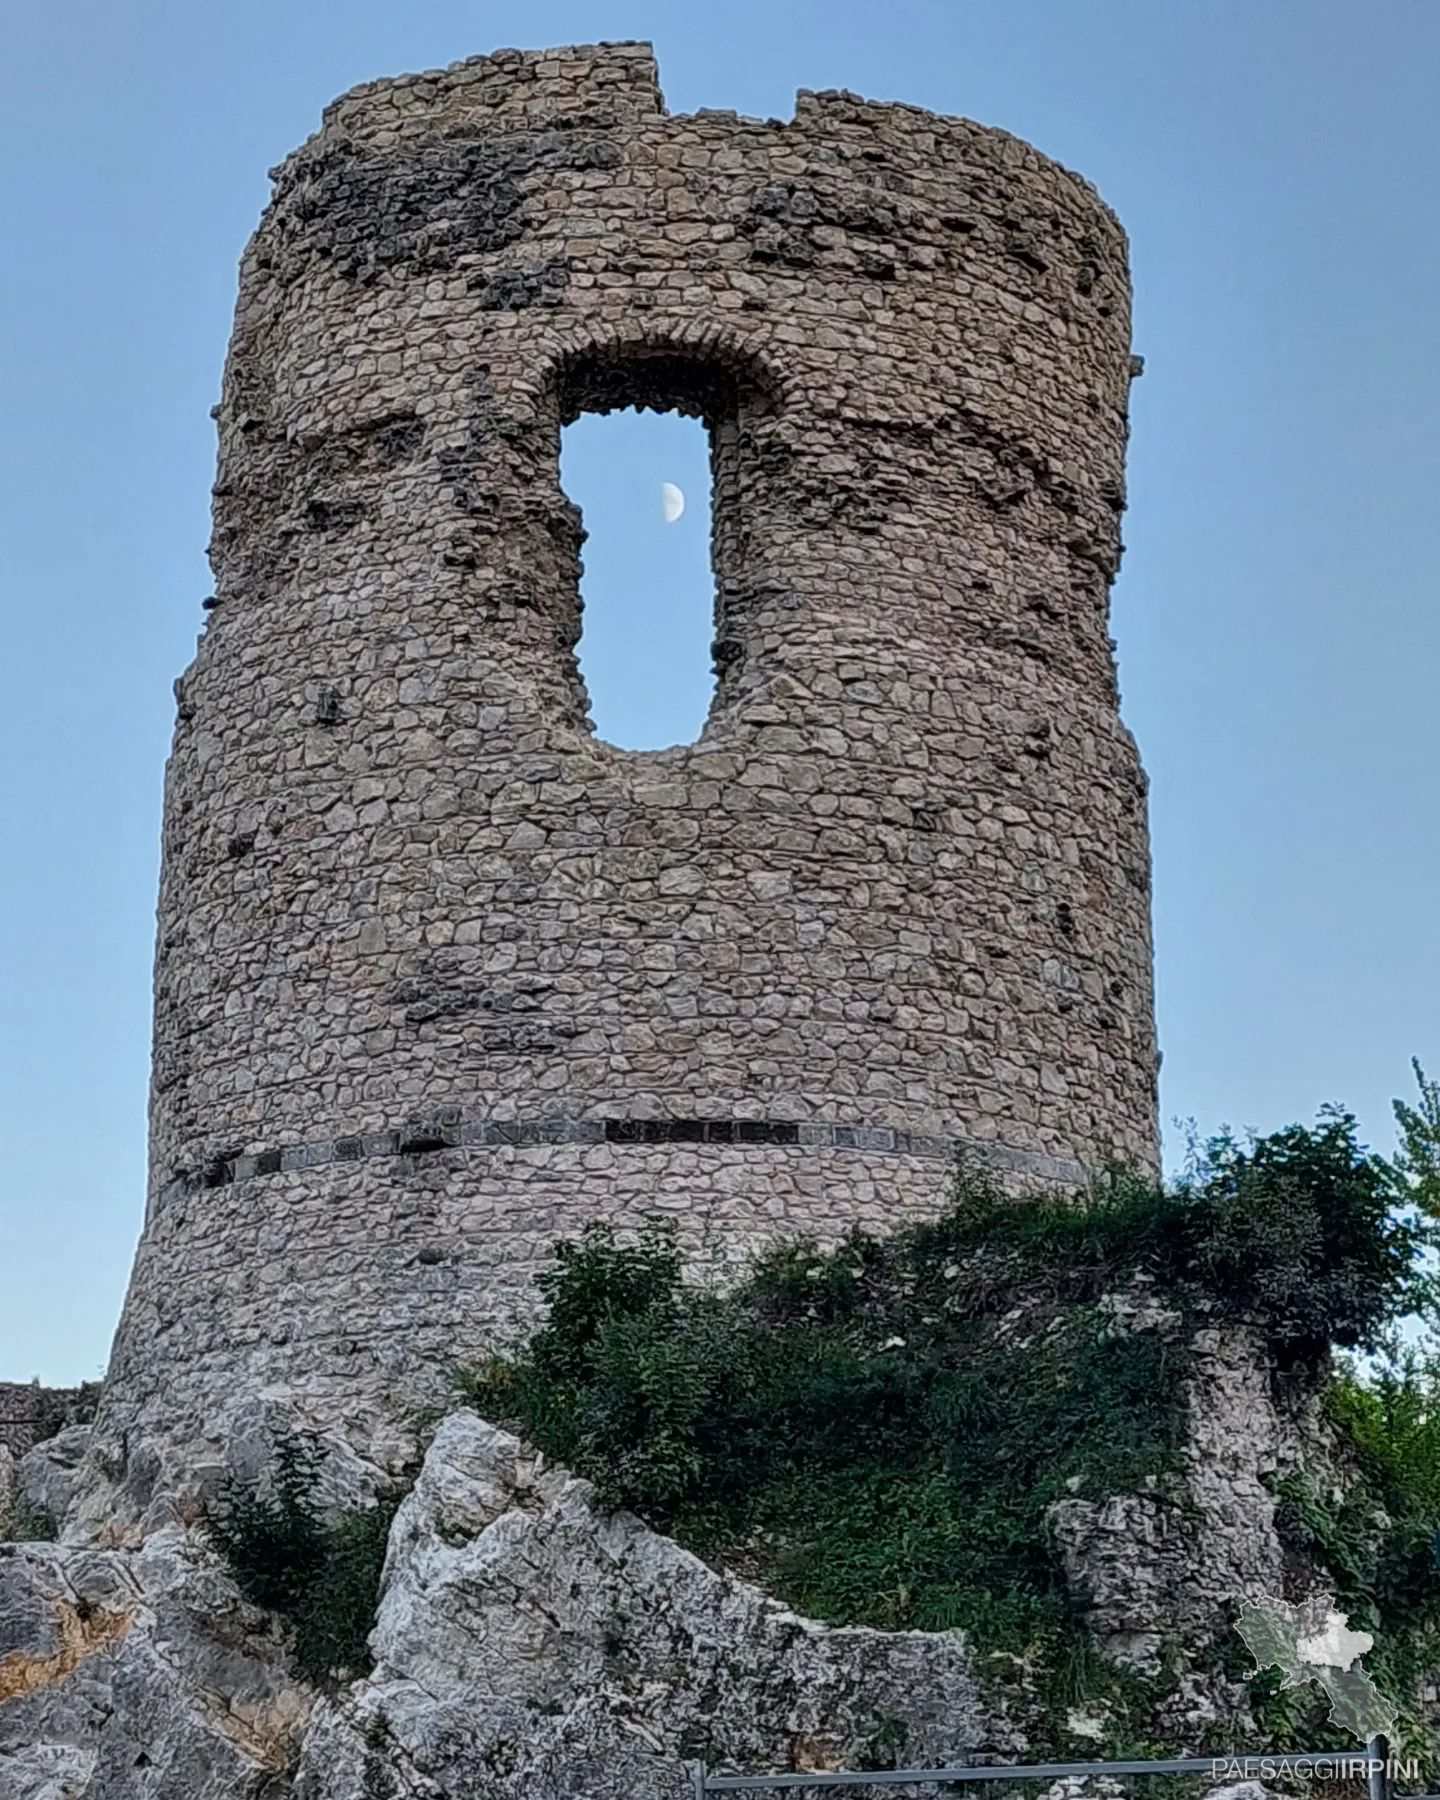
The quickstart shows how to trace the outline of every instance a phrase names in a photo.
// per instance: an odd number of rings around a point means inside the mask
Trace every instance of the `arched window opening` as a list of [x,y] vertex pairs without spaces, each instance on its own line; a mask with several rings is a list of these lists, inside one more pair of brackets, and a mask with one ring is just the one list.
[[715,629],[715,584],[711,562],[711,457],[708,431],[701,419],[672,411],[642,411],[583,412],[562,430],[561,481],[566,496],[580,508],[584,528],[581,635],[576,652],[597,736],[624,750],[653,750],[696,741],[712,702],[711,648]]

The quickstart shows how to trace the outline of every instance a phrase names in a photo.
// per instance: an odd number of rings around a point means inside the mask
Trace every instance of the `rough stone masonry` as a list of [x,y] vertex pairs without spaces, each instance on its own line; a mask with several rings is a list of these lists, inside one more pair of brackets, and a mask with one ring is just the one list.
[[17,1457],[28,1451],[37,1443],[52,1436],[74,1420],[82,1410],[89,1412],[85,1402],[93,1393],[93,1383],[77,1388],[53,1388],[41,1386],[38,1381],[23,1384],[0,1381],[0,1452]]
[[[213,1437],[228,1398],[283,1387],[321,1424],[372,1437],[525,1318],[548,1245],[589,1221],[673,1217],[698,1255],[728,1256],[772,1234],[882,1226],[940,1203],[958,1145],[1022,1183],[1072,1178],[1110,1152],[1153,1166],[1157,1131],[1144,775],[1118,713],[1107,595],[1119,559],[1130,347],[1125,236],[1087,183],[1001,131],[844,93],[800,93],[792,121],[666,113],[648,45],[495,55],[353,89],[274,175],[274,197],[246,254],[221,403],[209,618],[178,692],[159,912],[149,1213],[95,1436],[96,1471],[142,1511],[168,1451]],[[696,743],[652,753],[622,752],[594,735],[578,666],[582,521],[558,483],[560,430],[579,414],[634,405],[679,410],[707,425],[713,463],[714,705]]]

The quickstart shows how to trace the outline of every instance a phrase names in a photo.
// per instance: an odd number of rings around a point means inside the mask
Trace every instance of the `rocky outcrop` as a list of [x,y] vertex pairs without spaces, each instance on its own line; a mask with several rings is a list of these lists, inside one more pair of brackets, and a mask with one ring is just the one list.
[[[1167,1647],[1191,1654],[1226,1634],[1240,1600],[1283,1590],[1286,1560],[1275,1528],[1274,1477],[1327,1456],[1324,1428],[1316,1415],[1314,1371],[1279,1372],[1261,1330],[1233,1325],[1200,1331],[1189,1340],[1185,1438],[1176,1478],[1145,1493],[1066,1498],[1050,1508],[1050,1524],[1072,1592],[1084,1599],[1090,1631],[1105,1654],[1154,1672]],[[1137,1316],[1136,1328],[1166,1328],[1166,1321]]]
[[340,1510],[366,1504],[394,1485],[419,1456],[414,1427],[394,1424],[359,1408],[343,1432],[323,1427],[332,1410],[317,1406],[302,1388],[274,1387],[255,1393],[236,1392],[218,1401],[208,1419],[190,1418],[182,1432],[161,1438],[135,1433],[118,1456],[102,1435],[92,1434],[70,1488],[64,1515],[64,1540],[104,1547],[137,1547],[153,1533],[171,1526],[194,1527],[230,1478],[252,1479],[273,1466],[278,1440],[303,1435],[320,1453],[319,1487],[326,1509]]
[[0,1800],[279,1800],[289,1792],[289,1775],[314,1696],[292,1676],[275,1622],[243,1602],[199,1542],[175,1530],[158,1534],[136,1553],[47,1545],[0,1545]]
[[[229,1477],[262,1478],[284,1438],[314,1427],[303,1391],[233,1395],[185,1466],[173,1440],[131,1443],[126,1476],[151,1485],[117,1492],[75,1429],[29,1451],[11,1475],[30,1516],[69,1507],[65,1544],[9,1547],[0,1564],[0,1800],[191,1800],[366,1800],[473,1793],[489,1800],[666,1800],[684,1793],[686,1756],[751,1771],[1024,1756],[1027,1720],[980,1691],[962,1635],[832,1629],[798,1617],[745,1581],[711,1568],[634,1517],[599,1507],[592,1489],[467,1410],[441,1421],[390,1533],[368,1678],[320,1695],[295,1677],[279,1627],[242,1603],[196,1526]],[[1073,1494],[1053,1507],[1050,1521],[1072,1591],[1105,1653],[1154,1672],[1173,1650],[1204,1672],[1235,1600],[1283,1580],[1268,1480],[1314,1452],[1306,1382],[1278,1375],[1258,1335],[1233,1329],[1201,1333],[1188,1366],[1188,1429],[1176,1473],[1135,1494]],[[370,1504],[417,1455],[413,1440],[363,1435],[315,1435],[321,1502],[335,1514]],[[1166,1741],[1202,1748],[1217,1725],[1245,1716],[1245,1686],[1211,1672],[1185,1675],[1162,1720]],[[1116,1331],[1185,1335],[1184,1323],[1138,1290],[1110,1305]]]
[[17,1494],[30,1510],[58,1522],[64,1518],[75,1496],[81,1466],[90,1442],[91,1430],[88,1425],[74,1425],[35,1445],[18,1460],[15,1477]]
[[198,1532],[169,1524],[133,1550],[67,1545],[0,1545],[0,1800],[380,1800],[472,1794],[491,1800],[674,1800],[685,1793],[687,1755],[744,1768],[835,1768],[895,1756],[929,1763],[1024,1749],[1016,1730],[985,1707],[962,1636],[827,1628],[791,1613],[750,1584],[712,1569],[632,1516],[599,1508],[589,1484],[547,1467],[511,1436],[465,1411],[444,1420],[392,1529],[368,1678],[322,1697],[295,1676],[277,1623],[245,1604]]
[[[1015,1732],[986,1712],[961,1635],[829,1629],[794,1615],[743,1581],[718,1572],[628,1515],[603,1513],[588,1483],[545,1471],[514,1438],[463,1412],[441,1426],[419,1482],[396,1519],[373,1646],[378,1660],[372,1677],[318,1709],[302,1752],[296,1800],[370,1800],[370,1796],[470,1793],[540,1800],[668,1800],[686,1792],[683,1758],[703,1752],[712,1763],[755,1769],[856,1767],[884,1744],[926,1764],[1019,1747]],[[377,1764],[389,1770],[389,1787],[374,1785]]]

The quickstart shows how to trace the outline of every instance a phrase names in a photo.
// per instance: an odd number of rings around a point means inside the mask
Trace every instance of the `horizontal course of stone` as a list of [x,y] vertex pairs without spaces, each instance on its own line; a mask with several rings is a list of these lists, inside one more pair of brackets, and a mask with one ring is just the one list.
[[889,1153],[946,1161],[970,1159],[984,1167],[1060,1184],[1079,1185],[1087,1173],[1078,1161],[882,1126],[801,1121],[541,1118],[537,1119],[463,1121],[456,1115],[377,1133],[341,1137],[214,1160],[197,1174],[176,1177],[158,1192],[161,1206],[180,1193],[220,1187],[274,1174],[372,1158],[426,1155],[442,1150],[509,1146],[702,1144],[753,1147],[776,1146]]

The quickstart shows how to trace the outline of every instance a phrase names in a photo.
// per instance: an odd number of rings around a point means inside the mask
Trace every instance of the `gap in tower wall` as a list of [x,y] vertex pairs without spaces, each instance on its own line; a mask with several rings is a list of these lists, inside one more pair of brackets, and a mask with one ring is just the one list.
[[[606,413],[586,412],[562,431],[561,482],[567,496],[580,510],[584,529],[581,634],[576,652],[596,735],[617,748],[645,752],[693,742],[699,737],[714,696],[710,651],[714,634],[715,586],[710,553],[711,479],[709,434],[701,420],[678,413],[627,409]],[[666,516],[667,483],[683,497],[683,510],[673,520]]]

